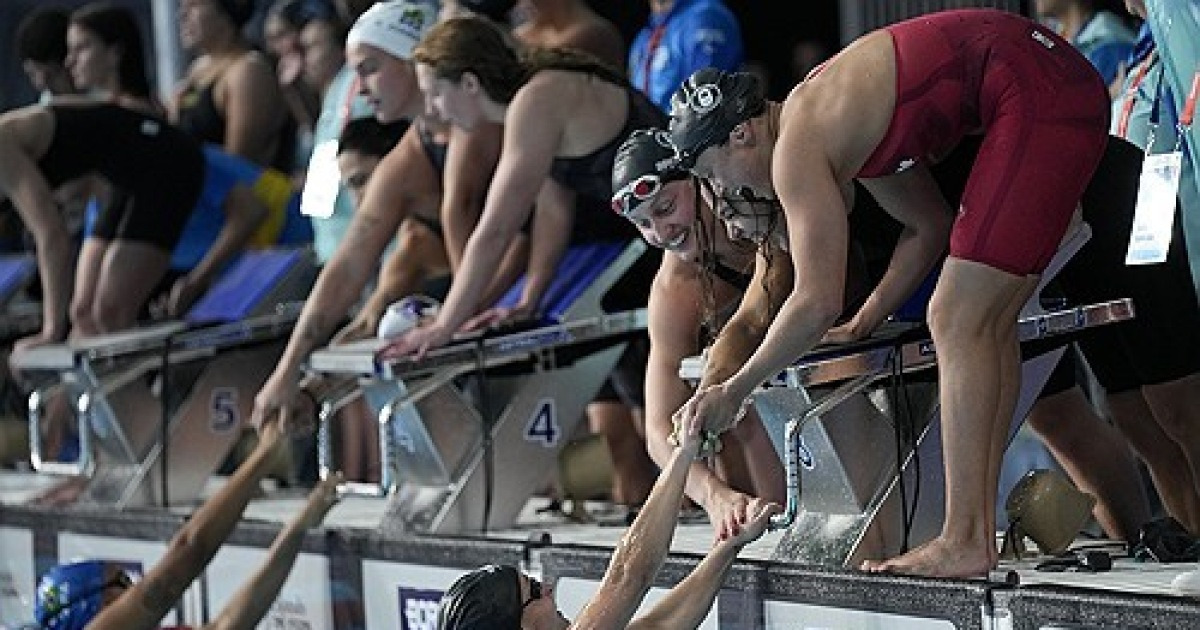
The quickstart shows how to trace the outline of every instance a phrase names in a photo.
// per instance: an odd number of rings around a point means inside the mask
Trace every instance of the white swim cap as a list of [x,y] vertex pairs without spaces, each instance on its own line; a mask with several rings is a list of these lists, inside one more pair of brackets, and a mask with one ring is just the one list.
[[388,0],[383,2],[378,2],[360,16],[348,33],[346,42],[347,46],[361,44],[374,46],[395,57],[405,60],[412,60],[413,50],[425,34],[436,22],[438,10],[437,2],[429,0]]

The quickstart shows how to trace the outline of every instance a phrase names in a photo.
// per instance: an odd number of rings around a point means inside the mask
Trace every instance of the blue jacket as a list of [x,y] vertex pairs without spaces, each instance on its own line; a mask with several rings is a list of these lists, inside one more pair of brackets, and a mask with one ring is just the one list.
[[[708,66],[730,71],[738,70],[743,60],[743,45],[738,21],[732,12],[719,0],[677,0],[666,15],[651,15],[648,24],[636,36],[630,48],[628,68],[632,84],[647,95],[658,107],[669,112],[671,96],[693,72]],[[652,59],[648,48],[656,30],[662,29]]]

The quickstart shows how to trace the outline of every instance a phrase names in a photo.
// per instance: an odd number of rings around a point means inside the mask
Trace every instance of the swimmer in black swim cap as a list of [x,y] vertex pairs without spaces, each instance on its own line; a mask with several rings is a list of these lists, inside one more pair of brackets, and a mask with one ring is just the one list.
[[[706,618],[727,571],[741,548],[765,532],[770,516],[779,510],[776,504],[762,503],[750,514],[738,535],[718,540],[700,566],[700,570],[681,582],[668,596],[658,601],[645,615],[633,618],[667,553],[678,518],[687,472],[699,453],[699,424],[682,430],[681,443],[663,469],[643,509],[616,548],[599,589],[575,620],[580,626],[626,628],[650,627],[695,628]],[[572,625],[556,607],[553,589],[509,566],[489,565],[463,575],[448,589],[440,604],[439,630],[559,630]]]
[[555,607],[551,587],[545,587],[536,579],[526,576],[514,567],[507,565],[487,565],[462,576],[447,590],[439,610],[438,627],[444,630],[500,630],[517,629],[524,626],[543,627],[565,627],[569,623]]

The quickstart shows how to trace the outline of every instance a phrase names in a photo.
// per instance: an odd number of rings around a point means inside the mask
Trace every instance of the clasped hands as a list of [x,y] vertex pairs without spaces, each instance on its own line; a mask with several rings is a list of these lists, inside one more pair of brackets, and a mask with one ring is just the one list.
[[707,456],[719,452],[721,447],[719,436],[738,422],[745,416],[751,402],[750,395],[732,391],[726,382],[702,387],[672,416],[673,429],[668,438],[669,443],[678,447],[681,442],[681,433],[685,427],[699,426],[702,436],[700,455]]

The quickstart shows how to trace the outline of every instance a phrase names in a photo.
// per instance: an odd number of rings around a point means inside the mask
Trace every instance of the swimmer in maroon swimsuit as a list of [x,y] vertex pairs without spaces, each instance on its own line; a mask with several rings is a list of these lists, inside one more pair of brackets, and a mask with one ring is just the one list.
[[[867,336],[910,296],[948,246],[949,255],[928,308],[928,322],[939,353],[939,386],[946,468],[946,515],[941,535],[916,549],[886,561],[864,563],[864,569],[934,576],[980,576],[997,564],[994,531],[998,471],[1020,383],[1016,320],[1075,217],[1075,208],[1103,150],[1108,120],[1108,97],[1095,71],[1070,45],[1036,23],[1016,15],[992,10],[961,10],[926,15],[862,36],[794,90],[782,104],[767,103],[753,77],[702,69],[675,94],[671,131],[682,164],[738,197],[778,199],[784,212],[754,212],[726,218],[733,229],[761,242],[772,241],[792,252],[795,278],[792,292],[771,324],[764,341],[739,371],[701,390],[676,414],[680,422],[700,415],[709,430],[725,430],[753,389],[822,340],[844,341]],[[856,315],[847,323],[831,330],[842,304],[851,184],[857,178],[904,228],[887,273]],[[956,214],[936,187],[927,166],[970,133],[982,133],[983,144]]]

